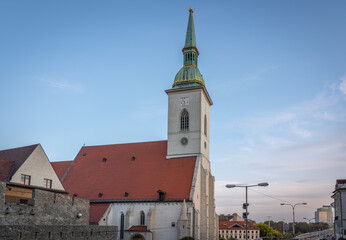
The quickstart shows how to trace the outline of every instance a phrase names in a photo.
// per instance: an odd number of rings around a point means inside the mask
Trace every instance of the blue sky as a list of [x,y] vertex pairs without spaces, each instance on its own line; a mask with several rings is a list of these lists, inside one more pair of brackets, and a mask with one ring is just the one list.
[[284,200],[292,203],[308,201],[308,207],[297,209],[297,220],[313,217],[314,209],[332,201],[331,196],[336,179],[346,177],[346,27],[346,1],[269,1],[63,1],[0,1],[0,70],[1,93],[0,98],[0,149],[41,143],[51,161],[72,160],[83,144],[93,145],[160,140],[167,139],[167,97],[163,90],[171,88],[175,75],[182,66],[182,49],[184,44],[189,7],[193,7],[200,69],[214,104],[211,113],[211,167],[216,179],[216,200],[218,213],[242,213],[241,205],[244,200],[244,189],[225,189],[225,183],[248,183],[269,182],[270,187],[253,189],[249,193],[251,219],[262,221],[271,215],[274,220],[291,220],[291,209],[279,205]]

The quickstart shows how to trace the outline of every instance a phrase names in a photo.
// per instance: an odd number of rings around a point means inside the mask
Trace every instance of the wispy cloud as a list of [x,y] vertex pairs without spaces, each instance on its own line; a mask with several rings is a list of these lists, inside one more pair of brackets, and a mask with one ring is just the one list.
[[[346,131],[346,108],[345,104],[346,84],[346,76],[340,80],[334,82],[334,87],[328,86],[313,98],[279,111],[258,113],[257,116],[247,116],[232,120],[223,128],[230,132],[227,139],[216,150],[218,157],[215,162],[221,163],[224,169],[221,176],[217,176],[216,190],[217,208],[218,213],[231,213],[236,212],[241,213],[241,203],[243,199],[244,192],[237,189],[226,190],[224,180],[237,181],[244,183],[252,183],[267,181],[271,184],[268,188],[258,189],[272,196],[292,202],[308,201],[309,206],[318,207],[331,202],[330,197],[335,179],[344,176],[344,170],[346,166],[346,136],[342,133]],[[280,205],[280,201],[252,193],[251,200],[257,207],[252,216],[256,219],[257,216],[265,215],[267,211],[271,211],[273,215],[282,216],[282,212],[290,209],[283,209]],[[307,215],[313,210],[300,208],[300,212]],[[272,209],[273,204],[278,208]]]
[[41,77],[38,77],[36,78],[47,86],[64,91],[67,91],[75,93],[84,93],[85,91],[84,86],[81,84],[77,82],[74,82],[70,80],[63,78],[42,77]]
[[341,79],[341,84],[340,82],[339,88],[342,93],[346,95],[346,76],[343,76]]

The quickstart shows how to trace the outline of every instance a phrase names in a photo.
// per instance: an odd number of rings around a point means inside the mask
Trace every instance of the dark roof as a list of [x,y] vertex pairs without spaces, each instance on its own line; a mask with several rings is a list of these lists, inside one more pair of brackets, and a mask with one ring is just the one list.
[[[229,230],[229,229],[233,230],[237,230],[240,227],[245,229],[246,223],[245,221],[219,221],[219,229],[221,230],[225,230],[225,229]],[[251,230],[258,230],[259,228],[254,224],[250,222],[248,222],[248,229]]]
[[131,226],[127,231],[142,232],[144,232],[148,231],[147,228],[147,226]]
[[92,200],[154,200],[158,199],[158,189],[166,193],[165,200],[189,199],[196,159],[196,157],[189,157],[166,160],[167,148],[167,141],[158,141],[156,142],[149,142],[82,147],[71,166],[69,171],[63,181],[64,188],[70,195],[77,194],[77,197]]
[[61,180],[67,170],[70,165],[71,165],[72,161],[61,161],[59,162],[51,162],[52,166],[54,169],[59,179],[60,180]]
[[7,178],[10,172],[12,164],[13,164],[13,162],[9,160],[3,159],[0,158],[0,181],[5,182],[7,181]]
[[[6,173],[8,175],[0,175],[0,179],[6,178],[6,180],[8,176],[10,179],[13,175],[20,167],[35,149],[39,144],[34,144],[36,145],[33,145],[22,147],[4,150],[0,151],[0,158],[3,159],[13,162],[13,165],[10,171]],[[0,170],[0,174],[2,174],[1,172]]]
[[108,203],[106,204],[90,204],[89,215],[89,222],[92,223],[98,223],[101,218],[105,212],[108,208],[110,204]]
[[336,184],[345,184],[346,183],[346,179],[337,179],[336,182]]

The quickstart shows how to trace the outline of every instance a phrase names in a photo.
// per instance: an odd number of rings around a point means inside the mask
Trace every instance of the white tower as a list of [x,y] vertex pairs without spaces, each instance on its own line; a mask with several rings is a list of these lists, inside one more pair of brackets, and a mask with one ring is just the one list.
[[168,143],[167,158],[191,155],[202,154],[205,158],[209,159],[209,113],[212,102],[210,97],[206,89],[203,78],[197,67],[197,61],[199,53],[196,46],[196,42],[193,18],[193,10],[190,9],[185,45],[183,49],[184,59],[184,65],[176,75],[172,89],[166,90],[168,97]]

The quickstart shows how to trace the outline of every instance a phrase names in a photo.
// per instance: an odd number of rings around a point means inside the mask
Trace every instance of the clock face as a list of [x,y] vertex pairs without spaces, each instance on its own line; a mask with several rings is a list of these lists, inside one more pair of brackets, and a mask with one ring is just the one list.
[[188,141],[189,140],[185,137],[183,137],[183,139],[182,137],[180,141],[182,145],[187,145]]
[[183,98],[180,99],[180,104],[181,106],[185,106],[189,105],[189,98],[187,97]]

